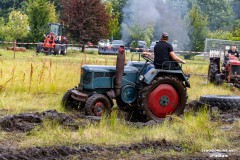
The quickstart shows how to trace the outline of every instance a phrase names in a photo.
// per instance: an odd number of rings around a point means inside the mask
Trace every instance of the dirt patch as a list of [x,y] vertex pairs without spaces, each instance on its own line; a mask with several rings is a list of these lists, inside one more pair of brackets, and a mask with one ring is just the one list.
[[[165,140],[159,141],[148,141],[134,144],[130,145],[112,146],[105,147],[101,146],[87,145],[75,145],[71,147],[65,146],[40,147],[36,147],[23,149],[0,148],[0,159],[5,160],[11,159],[14,160],[22,159],[26,160],[35,159],[35,160],[42,159],[82,159],[86,160],[97,159],[146,159],[152,160],[157,159],[174,159],[172,160],[181,159],[189,159],[193,160],[207,159],[211,159],[211,154],[213,153],[207,154],[204,153],[195,155],[183,155],[182,153],[183,149],[179,146]],[[235,155],[227,155],[226,153],[228,159],[236,159],[240,158],[239,156]],[[168,153],[172,152],[173,150],[176,154],[170,154],[166,155],[161,153]],[[212,155],[217,155],[216,153]]]
[[[219,156],[219,153],[197,153],[197,155],[184,155],[184,149],[180,145],[169,142],[165,140],[157,141],[151,141],[145,140],[141,143],[138,143],[130,145],[112,146],[104,146],[85,145],[63,146],[36,147],[21,149],[17,147],[7,146],[0,145],[0,159],[27,159],[25,160],[32,159],[211,159],[211,156]],[[47,119],[56,121],[60,124],[64,126],[69,127],[74,130],[78,129],[79,126],[84,127],[90,123],[94,123],[98,122],[102,119],[98,117],[88,116],[84,116],[80,114],[70,114],[60,113],[55,110],[51,110],[40,113],[38,112],[32,113],[25,113],[17,115],[12,115],[0,118],[0,126],[2,130],[14,133],[15,132],[19,133],[29,131],[36,126],[41,125],[43,121]],[[230,110],[226,112],[221,111],[216,107],[211,109],[211,111],[219,111],[219,117],[223,122],[230,123],[239,120],[240,112]],[[203,105],[197,101],[192,101],[186,106],[186,111],[192,109],[196,111]],[[157,124],[155,121],[150,121],[146,123],[136,122],[137,123],[130,122],[126,123],[130,125],[135,125],[140,127],[149,126]],[[231,155],[227,154],[227,159],[239,159],[240,155]],[[161,153],[171,153],[171,150],[178,154],[171,155],[171,154],[164,155]]]
[[[172,150],[176,152],[181,152],[182,148],[178,146],[166,141],[166,140],[160,141],[154,141],[138,143],[130,145],[115,146],[105,147],[89,145],[85,146],[79,145],[75,145],[71,147],[64,146],[46,147],[36,147],[24,149],[6,149],[8,148],[0,149],[0,159],[13,159],[11,160],[24,159],[26,160],[31,159],[74,159],[72,158],[79,159],[118,159],[122,157],[127,156],[123,159],[131,159],[140,154],[144,150],[150,149],[154,151],[168,152],[168,151]],[[145,155],[147,159],[156,158],[150,155]],[[128,157],[128,153],[133,153],[132,158]]]
[[97,117],[85,116],[78,114],[68,114],[60,113],[55,110],[51,110],[40,113],[38,112],[32,113],[25,113],[17,115],[11,115],[1,118],[0,119],[0,128],[5,131],[19,131],[26,132],[31,130],[36,126],[41,125],[43,121],[47,119],[56,121],[60,124],[70,128],[76,130],[80,127],[79,126],[83,127],[90,123],[89,122],[89,121],[94,122],[99,121],[101,120]]
[[191,110],[194,110],[192,111],[197,112],[200,108],[205,106],[210,109],[210,112],[215,113],[216,113],[220,116],[214,117],[216,116],[212,115],[211,120],[219,120],[223,122],[224,123],[233,123],[235,121],[240,121],[240,113],[239,108],[235,108],[226,110],[221,110],[221,106],[213,106],[207,105],[202,103],[197,100],[192,100],[194,101],[191,101],[187,104],[186,109],[185,111],[187,112]]
[[[55,110],[49,110],[41,113],[37,112],[31,113],[26,113],[15,115],[11,115],[0,118],[0,126],[1,130],[8,131],[8,132],[17,131],[26,132],[31,130],[35,127],[41,125],[43,121],[47,119],[49,120],[53,120],[62,125],[71,129],[76,130],[80,127],[84,127],[88,125],[90,123],[95,123],[100,121],[101,119],[100,117],[90,116],[86,116],[76,113],[78,114],[70,114],[60,113]],[[218,106],[212,107],[208,107],[212,110],[210,111],[216,112],[216,110],[219,114],[219,118],[218,116],[217,118],[224,122],[228,123],[232,123],[235,121],[239,121],[240,119],[240,114],[239,110],[234,110],[221,111]],[[197,100],[196,100],[189,102],[186,107],[186,112],[190,110],[197,111],[203,106],[203,104]],[[131,125],[140,126],[138,127],[151,126],[157,124],[157,123],[153,121],[149,121],[145,123],[143,122],[127,122],[127,124]],[[216,120],[216,117],[212,117],[212,120]]]

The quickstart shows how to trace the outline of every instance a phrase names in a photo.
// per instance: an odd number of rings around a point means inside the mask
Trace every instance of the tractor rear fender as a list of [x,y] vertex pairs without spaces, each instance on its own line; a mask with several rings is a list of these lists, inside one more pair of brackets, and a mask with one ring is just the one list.
[[184,73],[180,70],[169,70],[155,69],[153,68],[149,70],[144,76],[144,82],[148,84],[149,84],[156,78],[154,77],[158,77],[162,75],[172,75],[177,77],[184,82],[185,82],[185,86],[190,88],[190,84],[188,80],[188,77],[184,75]]
[[88,100],[88,95],[84,93],[83,93],[76,89],[73,89],[69,92],[71,93],[71,97],[75,100],[81,102],[86,102],[87,98]]

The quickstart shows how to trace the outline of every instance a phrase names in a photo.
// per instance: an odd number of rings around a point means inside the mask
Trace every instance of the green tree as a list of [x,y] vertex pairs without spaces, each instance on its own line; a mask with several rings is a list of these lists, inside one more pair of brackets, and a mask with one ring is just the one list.
[[59,13],[61,13],[59,12],[63,9],[62,8],[60,1],[62,0],[48,0],[52,3],[52,5],[53,3],[56,8],[56,12]]
[[3,17],[0,17],[0,29],[1,27],[0,32],[0,41],[3,40],[4,40],[4,34],[5,36],[4,29],[5,25],[4,27],[5,22]]
[[13,41],[14,40],[18,40],[27,37],[28,33],[28,25],[29,27],[28,20],[28,16],[24,14],[19,11],[12,11],[9,16],[9,20],[5,26],[4,33],[6,36],[5,35],[5,40]]
[[108,28],[112,41],[115,38],[119,38],[120,26],[120,24],[118,20],[119,16],[119,14],[118,13],[114,13],[113,10],[112,5],[111,3],[107,3],[107,11],[109,15],[110,19],[109,18]]
[[122,11],[125,5],[127,4],[128,0],[106,0],[106,2],[111,4],[112,10],[111,9],[112,14],[111,18],[109,23],[111,23],[108,25],[112,26],[110,28],[110,32],[114,31],[113,32],[113,37],[119,39],[121,39],[121,29],[120,24],[122,23],[123,19],[123,15]]
[[232,40],[233,38],[233,34],[229,31],[217,30],[213,32],[209,32],[208,37],[208,38],[217,39]]
[[24,0],[1,0],[0,3],[0,17],[5,17],[3,18],[8,19],[9,15],[9,13],[15,10],[22,11],[20,12],[25,13],[26,9],[25,11],[26,1]]
[[231,30],[226,31],[222,30],[218,30],[214,31],[213,32],[209,31],[208,38],[218,39],[231,40],[236,41],[240,41],[240,20],[239,19],[232,22],[233,26],[233,29]]
[[110,2],[112,4],[113,12],[114,13],[119,14],[118,21],[121,22],[122,22],[123,15],[122,14],[122,10],[126,4],[127,4],[128,0],[106,0],[106,2]]
[[190,5],[194,6],[195,5],[199,6],[200,10],[203,15],[208,17],[208,26],[211,31],[218,30],[218,29],[231,30],[232,25],[231,24],[233,23],[231,23],[234,17],[233,15],[232,2],[233,1],[227,0],[188,0],[190,4]]
[[204,47],[204,40],[206,39],[208,31],[207,24],[208,24],[207,17],[206,17],[202,14],[201,13],[197,6],[193,6],[193,7],[189,12],[187,16],[185,18],[187,26],[189,29],[188,36],[189,34],[190,42],[190,46],[189,46],[191,50],[198,51],[203,51]]
[[233,33],[233,37],[232,40],[240,41],[240,19],[238,19],[234,21]]
[[240,1],[238,0],[233,0],[232,4],[234,13],[235,14],[235,18],[238,19],[240,18],[240,8],[239,10],[240,6]]
[[49,18],[49,22],[58,22],[58,17],[59,17],[56,12],[56,5],[55,7],[54,3],[49,3],[48,8],[50,11]]
[[27,9],[29,18],[30,34],[29,33],[31,41],[37,42],[43,39],[43,35],[44,35],[47,24],[53,20],[54,21],[56,20],[56,16],[52,14],[56,13],[55,11],[55,7],[49,2],[46,0],[29,0]]
[[151,38],[152,40],[153,36],[154,29],[152,25],[141,25],[136,23],[136,24],[133,25],[128,28],[130,37],[131,37],[131,39],[135,41],[142,40],[146,41],[148,45],[151,43]]

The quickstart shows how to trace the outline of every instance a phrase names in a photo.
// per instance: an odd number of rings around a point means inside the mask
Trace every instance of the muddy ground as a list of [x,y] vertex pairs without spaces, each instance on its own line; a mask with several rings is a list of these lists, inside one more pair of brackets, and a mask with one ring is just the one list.
[[[173,150],[177,152],[181,152],[181,147],[175,145],[169,142],[163,141],[153,141],[145,142],[134,144],[127,146],[126,145],[122,146],[112,146],[104,147],[89,145],[88,146],[76,145],[71,147],[65,146],[42,147],[38,147],[23,149],[18,149],[0,148],[0,159],[10,159],[14,160],[23,159],[82,159],[86,160],[95,159],[163,159],[161,158],[167,159],[171,158],[172,159],[178,159],[181,157],[169,157],[158,155],[158,156],[145,153],[146,154],[141,154],[141,150],[151,149],[158,153],[165,152],[169,152],[167,151]],[[188,157],[190,159],[200,159],[196,156]],[[207,156],[201,156],[201,158],[207,158]]]
[[[194,155],[186,155],[180,145],[164,140],[158,141],[152,141],[144,140],[143,142],[129,145],[113,146],[107,146],[83,145],[76,144],[72,146],[56,146],[44,147],[20,148],[11,146],[11,141],[8,145],[0,144],[0,160],[16,160],[21,159],[25,160],[36,159],[82,159],[86,160],[91,159],[157,159],[191,159],[195,160],[202,159],[240,159],[240,154],[237,152],[230,153],[218,151],[210,151],[201,153],[197,153]],[[97,117],[85,116],[78,114],[68,114],[60,113],[55,110],[51,110],[40,113],[37,112],[33,113],[27,113],[16,115],[11,115],[0,118],[0,129],[9,133],[24,133],[31,130],[35,127],[41,125],[43,121],[47,119],[56,121],[60,124],[75,130],[77,130],[79,126],[85,126],[91,123],[98,123],[101,119]],[[235,121],[239,121],[240,117],[240,113],[239,110],[230,110],[224,112],[220,111],[220,116],[218,117],[223,123],[231,125]],[[197,110],[199,104],[197,101],[193,101],[186,106],[186,110],[193,109]],[[154,125],[154,122],[142,123],[138,122],[138,123],[129,122],[129,124],[141,126],[150,125]],[[175,156],[169,156],[167,153],[175,150]],[[240,137],[235,136],[236,141],[240,141]],[[218,107],[213,107],[212,110],[218,110]],[[213,116],[213,121],[217,118]],[[151,150],[151,152],[146,152],[147,150]],[[227,127],[223,129],[230,129]]]

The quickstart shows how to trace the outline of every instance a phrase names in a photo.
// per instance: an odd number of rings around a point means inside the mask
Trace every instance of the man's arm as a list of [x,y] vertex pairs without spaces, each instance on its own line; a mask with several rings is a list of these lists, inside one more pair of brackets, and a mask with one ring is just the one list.
[[177,56],[176,55],[173,51],[169,53],[171,54],[170,55],[174,61],[178,61],[177,62],[185,64],[185,61],[180,58]]
[[239,58],[239,54],[237,50],[236,53],[238,58]]
[[150,52],[143,52],[141,53],[145,56],[149,56],[150,58],[154,58],[154,53]]

